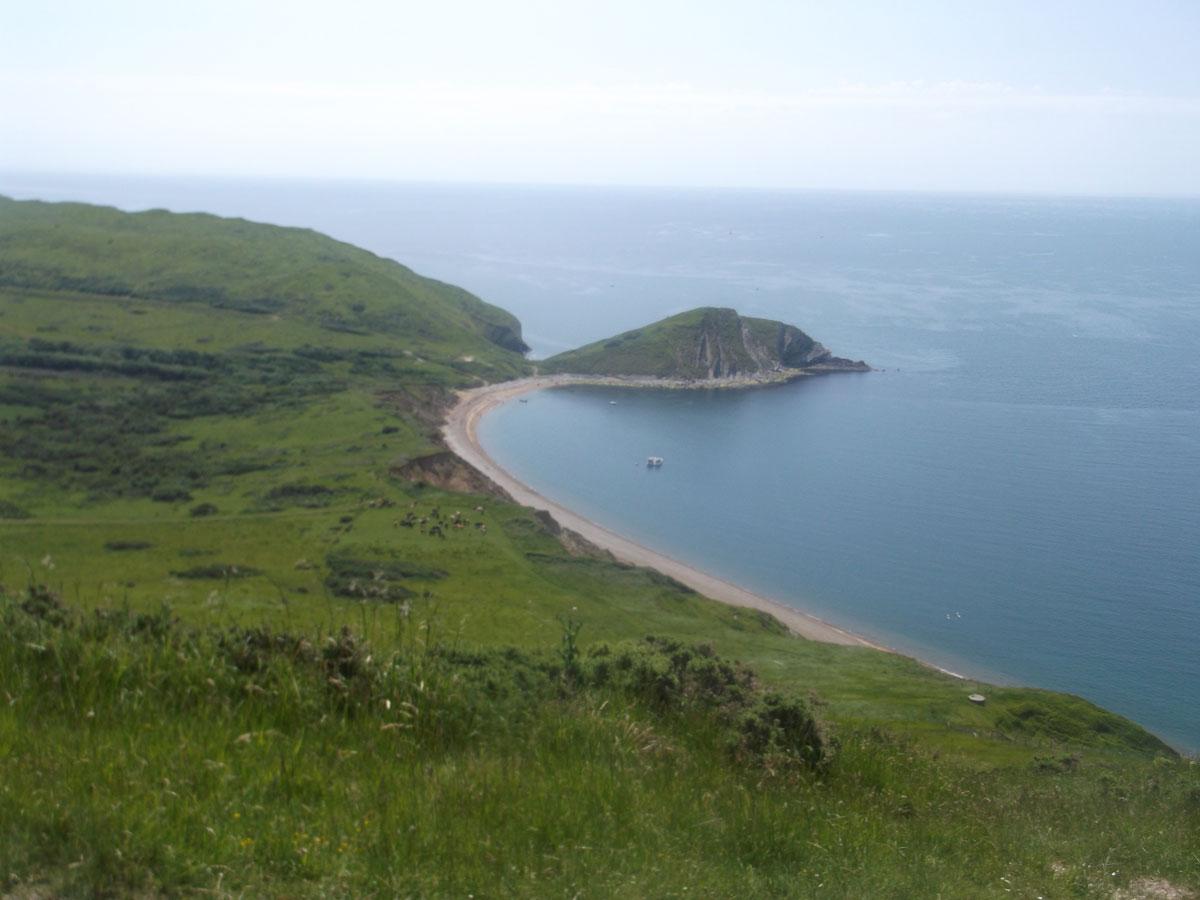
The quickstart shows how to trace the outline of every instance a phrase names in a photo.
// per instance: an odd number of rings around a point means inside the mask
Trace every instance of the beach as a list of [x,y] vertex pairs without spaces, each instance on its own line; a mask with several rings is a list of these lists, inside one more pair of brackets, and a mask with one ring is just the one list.
[[577,533],[594,544],[610,552],[620,561],[657,570],[709,598],[734,606],[762,611],[772,615],[799,637],[827,643],[885,650],[889,649],[778,601],[760,595],[628,539],[543,496],[501,467],[487,454],[477,438],[477,424],[488,411],[525,393],[569,384],[617,384],[625,386],[640,386],[627,380],[558,375],[525,378],[458,392],[459,400],[447,416],[442,433],[449,449],[506,491],[517,503],[549,512],[560,525]]

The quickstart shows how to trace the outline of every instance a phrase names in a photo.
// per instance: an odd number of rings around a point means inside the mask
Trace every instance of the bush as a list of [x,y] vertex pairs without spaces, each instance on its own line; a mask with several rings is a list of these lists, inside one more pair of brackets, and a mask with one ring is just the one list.
[[151,499],[157,502],[182,502],[189,501],[193,498],[189,491],[181,487],[162,487],[154,490],[151,495]]
[[103,547],[109,551],[121,552],[122,551],[133,551],[149,549],[154,545],[150,542],[144,541],[131,541],[119,540],[106,542]]
[[826,762],[829,754],[828,740],[823,729],[804,700],[775,693],[768,693],[758,698],[737,718],[735,751],[739,754],[764,759],[783,757],[798,759],[806,764],[816,766]]
[[190,513],[191,517],[203,517],[215,514],[220,510],[213,503],[202,503],[191,508]]
[[756,685],[750,669],[720,659],[709,645],[686,646],[666,639],[648,637],[639,643],[622,645],[614,653],[603,646],[592,650],[583,676],[594,685],[610,685],[662,709],[695,706],[710,709],[744,704]]
[[0,519],[26,519],[31,518],[31,514],[27,510],[8,501],[0,500]]
[[692,711],[714,714],[731,730],[729,746],[736,757],[760,761],[797,761],[814,768],[828,763],[832,748],[824,728],[803,698],[761,690],[752,671],[745,666],[720,659],[710,645],[685,645],[667,639],[648,637],[639,643],[622,645],[614,650],[602,644],[592,649],[580,670],[580,681],[591,686],[614,689],[642,701],[663,714]]
[[358,558],[345,551],[334,551],[327,555],[326,562],[330,570],[324,584],[334,595],[338,596],[394,602],[413,596],[414,592],[399,582],[411,579],[432,580],[446,577],[445,571],[399,559],[389,555],[381,548],[361,548],[371,553],[371,557]]
[[309,484],[296,482],[284,484],[271,489],[263,496],[268,503],[275,505],[293,505],[312,508],[323,507],[328,505],[337,492],[333,489],[320,484]]
[[58,595],[43,585],[30,585],[19,605],[22,611],[36,620],[58,626],[63,626],[70,620],[70,612]]
[[172,571],[172,575],[176,577],[195,580],[245,578],[261,574],[260,570],[247,566],[215,563],[214,564],[195,566],[186,570]]

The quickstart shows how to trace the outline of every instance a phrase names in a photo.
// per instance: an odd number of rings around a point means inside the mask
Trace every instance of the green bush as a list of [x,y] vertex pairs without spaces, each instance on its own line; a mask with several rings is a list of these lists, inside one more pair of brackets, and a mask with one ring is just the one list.
[[157,502],[165,502],[169,503],[190,501],[192,497],[191,493],[185,488],[178,486],[172,486],[170,487],[161,487],[154,490],[151,495],[151,499]]
[[414,596],[415,592],[401,583],[415,579],[427,581],[444,578],[447,573],[442,570],[397,558],[381,547],[363,547],[354,552],[371,554],[360,558],[346,550],[337,550],[327,554],[326,561],[329,571],[324,584],[336,596],[395,602]]
[[310,508],[315,508],[327,506],[337,494],[336,490],[324,485],[295,482],[276,486],[265,493],[264,498],[271,506],[298,506]]
[[21,507],[8,501],[0,500],[0,519],[26,519],[32,517],[28,511]]
[[834,749],[825,729],[802,697],[761,690],[751,669],[719,658],[710,645],[685,645],[675,641],[651,636],[640,642],[612,648],[602,644],[592,649],[580,670],[580,679],[589,686],[613,688],[665,714],[696,712],[715,715],[729,730],[728,747],[736,756],[745,760],[778,762],[792,760],[814,767],[827,765]]
[[152,542],[136,540],[117,540],[104,543],[104,548],[109,551],[119,552],[126,551],[133,551],[149,549],[153,546]]
[[179,578],[200,580],[205,579],[237,579],[250,577],[260,574],[260,570],[247,566],[215,563],[214,564],[195,566],[186,570],[172,571],[172,575]]

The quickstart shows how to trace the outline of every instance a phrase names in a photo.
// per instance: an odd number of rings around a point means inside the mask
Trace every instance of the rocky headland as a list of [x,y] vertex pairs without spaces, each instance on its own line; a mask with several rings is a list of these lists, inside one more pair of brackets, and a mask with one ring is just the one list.
[[789,380],[804,374],[871,371],[867,363],[838,357],[795,325],[772,320],[741,316],[731,308],[703,307],[551,357],[538,365],[539,371],[546,374],[568,374],[620,379],[623,384],[651,383],[660,386],[745,386]]

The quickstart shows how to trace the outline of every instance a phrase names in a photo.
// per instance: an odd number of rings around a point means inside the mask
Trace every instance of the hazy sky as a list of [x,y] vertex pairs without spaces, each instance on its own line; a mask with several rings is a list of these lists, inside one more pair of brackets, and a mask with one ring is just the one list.
[[13,2],[0,15],[0,168],[11,170],[361,177],[409,180],[1200,194],[1200,0],[996,0],[898,0],[894,2],[735,0],[556,2],[435,0],[383,2],[101,0]]

